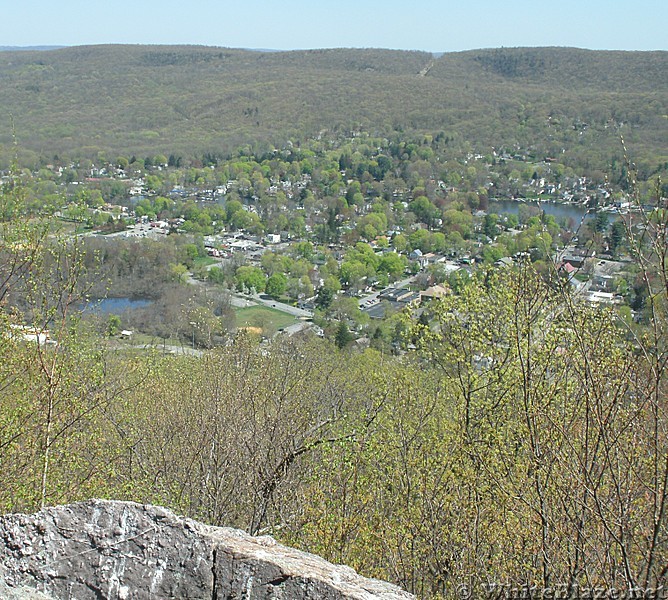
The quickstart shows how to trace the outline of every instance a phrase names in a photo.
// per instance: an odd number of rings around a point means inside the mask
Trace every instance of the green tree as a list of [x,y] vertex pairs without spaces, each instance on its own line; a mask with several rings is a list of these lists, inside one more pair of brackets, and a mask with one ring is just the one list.
[[228,223],[231,223],[234,215],[239,212],[243,210],[243,205],[237,200],[230,200],[225,204],[226,214],[226,219]]
[[432,227],[435,221],[440,215],[440,211],[426,196],[419,196],[408,205],[409,210],[415,214],[419,221],[427,225],[428,229]]
[[323,284],[318,291],[316,302],[317,306],[322,309],[326,309],[330,306],[336,295],[340,291],[341,287],[339,280],[334,275],[329,275],[324,279]]
[[282,273],[277,272],[270,276],[267,281],[265,290],[268,295],[274,298],[278,298],[284,294],[286,290],[288,279],[286,275]]
[[358,260],[350,260],[346,259],[341,265],[340,270],[340,279],[343,286],[357,291],[363,284],[364,281],[369,273],[369,271],[366,265]]
[[408,239],[405,235],[400,233],[394,236],[391,241],[392,247],[395,248],[397,252],[405,252],[407,249],[409,244]]
[[354,340],[354,337],[350,331],[346,323],[342,321],[339,324],[336,331],[335,340],[336,344],[339,349],[345,348],[348,344]]
[[419,249],[422,253],[427,253],[431,251],[431,237],[430,232],[425,229],[418,229],[409,235],[409,242],[412,249]]
[[293,249],[296,256],[303,258],[309,261],[312,261],[314,254],[314,247],[312,243],[308,241],[301,241],[294,244]]
[[493,240],[495,239],[498,234],[498,229],[497,224],[498,216],[491,213],[487,213],[484,218],[483,229],[484,234]]
[[264,292],[266,284],[266,276],[260,268],[251,266],[240,266],[237,270],[235,276],[237,289],[240,291],[248,291],[255,290],[256,293],[260,293]]
[[319,308],[323,309],[327,309],[331,304],[335,297],[335,292],[330,287],[322,286],[318,291],[316,299],[316,304]]
[[189,243],[183,245],[180,249],[180,257],[183,263],[188,268],[192,268],[196,259],[197,259],[199,255],[199,251],[197,245],[193,243]]
[[625,243],[626,237],[626,225],[620,220],[616,220],[612,223],[609,239],[609,245],[611,254],[617,258]]
[[406,257],[394,252],[383,253],[378,266],[378,273],[387,273],[391,279],[398,279],[403,274],[408,263]]
[[598,233],[605,233],[607,230],[609,222],[609,217],[607,213],[599,211],[595,215],[594,219],[591,223],[591,228],[593,232]]
[[114,314],[110,314],[107,320],[107,325],[106,332],[107,330],[107,335],[111,336],[115,336],[121,331],[122,325],[121,319],[119,315]]

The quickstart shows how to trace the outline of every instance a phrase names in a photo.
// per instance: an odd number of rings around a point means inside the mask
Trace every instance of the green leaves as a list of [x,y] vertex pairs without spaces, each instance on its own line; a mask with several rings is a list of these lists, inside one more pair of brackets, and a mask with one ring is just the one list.
[[248,291],[255,290],[256,293],[261,293],[265,291],[267,281],[264,272],[258,267],[246,266],[242,266],[237,269],[235,277],[237,289],[240,291]]

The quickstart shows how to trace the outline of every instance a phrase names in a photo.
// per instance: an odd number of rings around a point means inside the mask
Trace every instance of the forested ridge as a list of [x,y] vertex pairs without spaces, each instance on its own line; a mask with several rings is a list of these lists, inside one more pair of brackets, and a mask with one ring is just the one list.
[[547,157],[566,151],[587,153],[587,161],[604,161],[605,147],[614,143],[622,128],[638,160],[659,151],[666,136],[667,52],[605,52],[563,48],[503,49],[448,53],[435,59],[425,52],[339,49],[284,52],[258,52],[221,48],[178,46],[84,46],[37,52],[4,52],[0,54],[0,144],[11,146],[12,122],[27,162],[50,161],[55,153],[62,158],[95,158],[100,154],[179,154],[198,157],[207,152],[226,154],[248,145],[259,153],[290,140],[313,136],[324,130],[346,132],[364,130],[376,135],[440,131],[467,141],[480,152],[500,146],[534,147]]

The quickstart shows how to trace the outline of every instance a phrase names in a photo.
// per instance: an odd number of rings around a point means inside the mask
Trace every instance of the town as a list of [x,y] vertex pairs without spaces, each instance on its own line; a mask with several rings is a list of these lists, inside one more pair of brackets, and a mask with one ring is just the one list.
[[[546,156],[539,160],[527,150],[490,150],[489,154],[457,153],[437,135],[401,144],[359,132],[349,138],[328,138],[326,133],[297,145],[291,143],[258,157],[243,154],[225,159],[208,157],[209,164],[172,156],[118,158],[113,161],[48,164],[21,175],[37,213],[52,212],[74,235],[104,239],[107,244],[135,241],[162,243],[177,236],[186,251],[172,267],[172,276],[182,284],[208,285],[227,290],[232,308],[263,307],[268,310],[238,324],[267,336],[306,330],[333,337],[343,326],[360,345],[376,340],[397,347],[398,339],[390,340],[391,318],[407,306],[419,311],[421,304],[450,292],[479,268],[505,268],[519,261],[529,261],[547,277],[556,276],[587,302],[619,305],[629,318],[642,319],[634,280],[623,254],[626,231],[633,226],[633,200],[621,186],[594,180]],[[274,326],[271,309],[282,311],[294,318]],[[183,345],[187,328],[175,327]],[[111,284],[107,296],[124,295]]]

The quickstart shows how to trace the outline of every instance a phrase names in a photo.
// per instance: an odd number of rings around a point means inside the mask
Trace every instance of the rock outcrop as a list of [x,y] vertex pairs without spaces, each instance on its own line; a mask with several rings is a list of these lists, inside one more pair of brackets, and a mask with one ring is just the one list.
[[414,597],[389,583],[364,578],[348,567],[333,565],[319,557],[282,546],[270,537],[253,537],[234,529],[213,527],[180,517],[164,508],[127,502],[93,500],[86,502],[46,509],[33,515],[11,514],[0,517],[0,597],[16,599],[93,600],[186,599],[190,600],[313,599],[337,600],[358,599],[407,600]]

